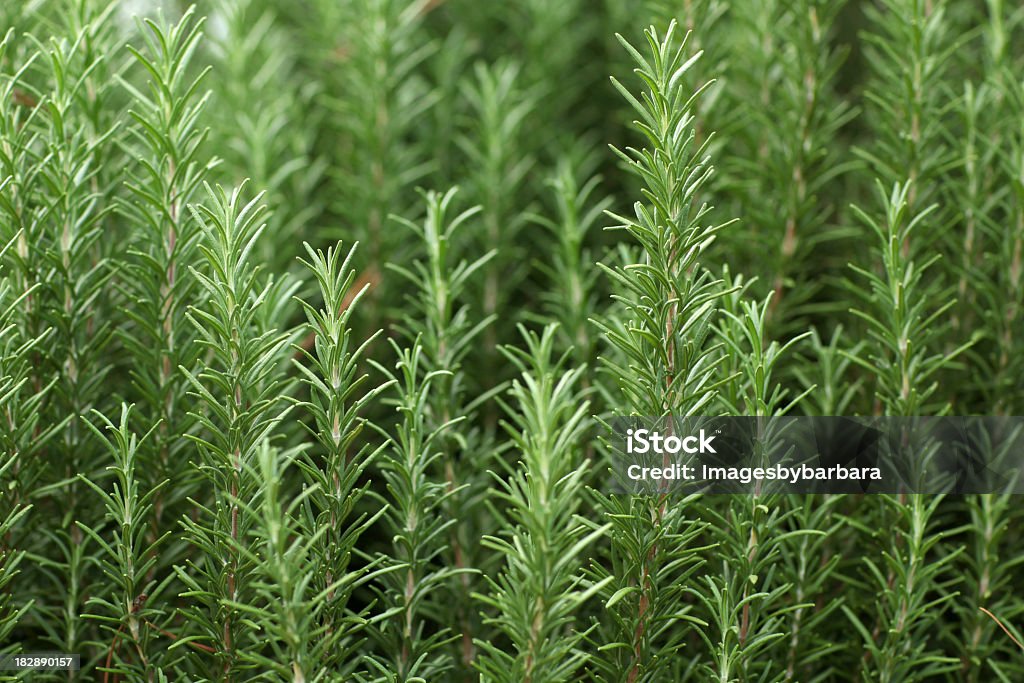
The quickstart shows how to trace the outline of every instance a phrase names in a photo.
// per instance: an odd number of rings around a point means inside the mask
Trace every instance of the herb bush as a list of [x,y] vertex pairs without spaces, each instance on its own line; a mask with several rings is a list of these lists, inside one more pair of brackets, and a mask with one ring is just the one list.
[[1014,415],[1024,410],[1024,9],[1005,0],[521,0],[225,0],[196,6],[101,0],[28,0],[0,5],[0,653],[79,652],[81,672],[0,673],[0,680],[202,681],[1024,681],[1022,558],[1011,533],[1024,514],[1011,496],[694,496],[668,499],[611,494],[601,424],[613,415]]

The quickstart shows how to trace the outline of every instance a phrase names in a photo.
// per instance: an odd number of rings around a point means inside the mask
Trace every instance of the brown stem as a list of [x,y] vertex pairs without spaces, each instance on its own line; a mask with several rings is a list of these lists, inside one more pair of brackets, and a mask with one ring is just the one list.
[[1016,637],[1008,629],[994,614],[985,608],[979,606],[979,610],[992,619],[1009,638],[1020,648],[1024,651],[1024,644]]

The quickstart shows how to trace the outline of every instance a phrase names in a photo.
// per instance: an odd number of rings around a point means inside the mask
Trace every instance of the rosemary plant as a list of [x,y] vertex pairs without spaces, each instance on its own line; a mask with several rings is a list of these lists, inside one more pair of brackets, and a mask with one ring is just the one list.
[[[481,2],[474,0],[241,0],[190,5],[180,0],[32,0],[0,3],[0,680],[385,682],[454,681],[794,681],[1014,681],[1024,679],[1022,557],[1012,534],[1024,517],[1015,493],[846,495],[790,494],[766,484],[726,495],[664,486],[648,496],[619,491],[618,419],[657,421],[676,437],[685,421],[745,417],[762,460],[781,418],[862,417],[899,420],[991,415],[1008,440],[973,443],[990,463],[1016,468],[1024,364],[1024,7],[1006,0],[644,0]],[[80,669],[18,670],[8,655],[78,654]]]
[[611,527],[609,523],[592,530],[574,513],[580,504],[585,470],[579,440],[586,430],[588,404],[576,386],[585,369],[581,366],[563,373],[564,358],[553,358],[555,327],[550,324],[540,336],[525,332],[526,349],[507,349],[509,360],[523,373],[513,382],[509,393],[519,404],[505,408],[515,423],[507,425],[522,459],[519,471],[506,478],[497,474],[501,497],[509,506],[509,538],[485,537],[484,544],[504,556],[505,566],[497,578],[488,580],[488,592],[477,597],[494,610],[493,622],[512,645],[510,652],[481,640],[482,651],[477,665],[486,680],[529,681],[570,680],[589,658],[580,646],[588,633],[572,627],[578,606],[612,582],[612,576],[590,585],[580,569],[582,553]]
[[[644,181],[646,202],[634,203],[635,217],[613,216],[643,247],[644,263],[605,269],[627,293],[619,299],[624,310],[621,323],[598,322],[612,345],[620,351],[622,360],[606,360],[631,414],[672,419],[694,415],[711,407],[717,386],[725,382],[714,377],[721,358],[711,337],[716,302],[728,290],[697,261],[722,227],[703,224],[709,209],[696,198],[711,169],[705,156],[707,143],[695,147],[691,108],[695,96],[686,89],[682,77],[700,54],[687,57],[684,41],[676,40],[677,26],[673,21],[663,36],[652,26],[646,33],[651,55],[646,58],[621,37],[621,41],[637,63],[637,71],[646,88],[640,100],[615,79],[613,83],[640,116],[637,125],[650,147],[640,150],[630,148],[617,154]],[[676,607],[686,590],[686,577],[696,559],[695,548],[687,546],[699,527],[668,501],[631,498],[626,501],[603,499],[602,504],[612,524],[610,532],[615,571],[606,589],[608,605],[620,603],[612,630],[602,633],[602,638],[629,644],[627,648],[607,650],[606,676],[631,681],[663,678],[681,665],[669,655],[679,647],[685,615]]]
[[387,522],[393,537],[390,559],[395,570],[387,575],[383,599],[394,613],[380,630],[379,638],[391,657],[379,665],[382,673],[388,672],[400,681],[449,675],[453,666],[452,657],[441,647],[458,635],[441,619],[451,579],[456,578],[461,568],[445,561],[446,544],[456,520],[443,513],[448,498],[459,493],[459,489],[432,475],[445,452],[438,446],[445,432],[461,422],[461,417],[432,429],[427,418],[433,384],[447,375],[447,371],[422,372],[423,348],[418,338],[410,349],[396,349],[399,356],[395,380],[398,396],[394,401],[402,420],[394,429],[394,454],[381,465],[393,505],[388,510]]

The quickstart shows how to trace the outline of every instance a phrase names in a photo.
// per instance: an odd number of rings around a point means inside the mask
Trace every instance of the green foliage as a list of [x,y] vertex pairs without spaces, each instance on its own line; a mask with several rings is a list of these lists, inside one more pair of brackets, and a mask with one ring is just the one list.
[[[794,496],[759,487],[742,495],[623,495],[613,488],[616,445],[603,437],[618,417],[676,420],[744,414],[764,440],[778,415],[1020,415],[1024,393],[1024,12],[1017,2],[929,0],[521,0],[246,0],[144,3],[127,0],[33,0],[0,3],[0,653],[78,652],[81,673],[0,671],[0,680],[205,681],[762,681],[1016,681],[1024,678],[1022,557],[1011,534],[1023,517],[1015,495]],[[979,443],[1007,461],[1017,454]]]
[[555,207],[555,217],[549,218],[539,214],[535,220],[549,230],[558,247],[551,266],[541,263],[551,283],[545,297],[545,314],[560,323],[558,330],[566,347],[571,348],[578,363],[591,363],[595,358],[597,343],[590,321],[598,312],[599,273],[589,266],[594,259],[588,244],[588,239],[612,201],[609,197],[592,197],[600,186],[601,176],[589,174],[596,161],[596,155],[579,156],[586,148],[581,145],[580,151],[563,157],[549,180],[550,191]]
[[187,382],[178,367],[194,368],[201,352],[198,345],[184,342],[191,335],[186,318],[187,308],[197,300],[197,283],[186,270],[196,262],[200,226],[188,208],[216,160],[203,157],[208,132],[201,120],[208,96],[200,90],[205,70],[195,73],[188,69],[199,42],[202,22],[187,14],[172,26],[149,21],[139,26],[146,50],[130,50],[137,67],[144,71],[147,89],[129,86],[131,126],[126,135],[138,161],[131,178],[126,180],[127,195],[118,195],[118,209],[126,221],[139,227],[131,232],[131,248],[121,283],[131,324],[120,327],[121,341],[130,359],[127,370],[132,378],[140,416],[146,421],[146,431],[154,424],[158,427],[145,447],[151,450],[151,471],[142,471],[152,485],[167,478],[182,484],[162,490],[154,502],[154,513],[160,526],[167,510],[179,515],[190,488],[184,484],[189,478],[189,442],[181,436],[192,431]]
[[357,507],[368,489],[360,480],[381,448],[360,438],[367,424],[358,414],[386,385],[365,387],[367,376],[359,369],[358,360],[371,340],[360,343],[353,340],[350,317],[365,289],[352,293],[354,274],[349,265],[353,254],[351,249],[343,258],[340,244],[325,251],[314,249],[307,244],[308,261],[304,262],[318,284],[321,303],[318,307],[306,299],[301,301],[307,320],[307,344],[297,349],[308,364],[292,359],[309,391],[309,399],[301,404],[313,421],[305,426],[317,443],[317,448],[302,459],[305,478],[314,489],[305,511],[307,528],[317,530],[316,556],[317,562],[313,567],[313,586],[326,595],[324,635],[333,643],[328,648],[339,668],[350,670],[349,656],[360,646],[367,621],[362,613],[349,607],[348,603],[356,586],[367,580],[372,564],[352,565],[359,537],[385,510],[371,514]]
[[212,66],[210,77],[224,86],[211,93],[209,142],[224,160],[220,181],[230,185],[237,185],[247,178],[265,194],[269,210],[267,232],[276,237],[261,240],[258,247],[260,260],[276,272],[294,266],[292,254],[275,249],[278,242],[301,240],[303,225],[318,220],[324,209],[324,200],[314,192],[322,181],[326,163],[316,155],[316,127],[291,125],[319,95],[316,84],[303,82],[298,63],[301,52],[275,18],[273,11],[252,0],[239,0],[218,4],[211,16],[213,22],[224,27],[213,34],[209,43]]
[[439,445],[445,432],[461,422],[461,417],[433,428],[428,421],[429,403],[434,383],[447,376],[445,371],[424,372],[420,364],[424,361],[423,348],[418,338],[411,348],[396,348],[398,377],[394,378],[398,397],[392,400],[402,419],[394,428],[393,455],[381,465],[393,505],[389,507],[386,518],[393,546],[389,556],[396,570],[389,573],[383,599],[395,612],[382,628],[379,637],[391,658],[380,666],[383,671],[391,670],[397,681],[447,675],[452,668],[451,657],[440,648],[454,637],[449,626],[438,619],[449,582],[460,573],[459,568],[445,563],[446,541],[456,520],[445,515],[444,506],[448,498],[461,491],[432,476],[445,453]]
[[[2,362],[0,366],[0,405],[4,406],[3,415],[5,441],[3,447],[4,459],[0,461],[0,481],[8,482],[8,486],[0,488],[0,540],[0,576],[0,588],[4,591],[0,603],[0,639],[11,644],[0,648],[0,655],[17,653],[20,649],[11,636],[24,612],[31,608],[31,603],[19,607],[11,598],[11,587],[19,572],[18,566],[24,559],[25,552],[10,545],[9,540],[18,521],[30,512],[30,506],[22,503],[24,492],[18,490],[16,474],[20,466],[21,445],[28,442],[27,435],[17,428],[24,409],[32,410],[30,400],[20,400],[24,386],[28,382],[26,357],[32,343],[18,345],[17,330],[13,321],[20,300],[12,295],[10,279],[0,270],[0,346]],[[10,249],[11,244],[6,244],[0,251],[0,258]],[[27,420],[31,430],[34,420]]]
[[[92,617],[98,619],[104,626],[105,637],[110,639],[108,655],[104,668],[111,667],[108,672],[140,677],[152,677],[159,667],[147,657],[154,635],[148,625],[160,617],[161,592],[166,586],[166,581],[157,584],[152,578],[161,544],[169,536],[170,531],[154,541],[147,540],[154,498],[159,488],[141,490],[137,470],[140,441],[144,442],[149,434],[140,439],[128,429],[132,407],[122,404],[120,420],[116,425],[100,415],[99,419],[111,436],[107,437],[102,430],[91,423],[87,423],[113,458],[115,464],[108,469],[113,471],[115,482],[109,492],[97,483],[83,477],[84,482],[104,501],[105,520],[111,523],[110,541],[105,529],[80,525],[85,533],[92,537],[101,550],[98,561],[109,582],[118,587],[111,593],[116,602],[101,596],[90,600]],[[121,648],[133,648],[138,655],[138,662],[133,666],[120,657],[113,659]],[[155,599],[147,606],[150,597]]]
[[636,124],[651,148],[616,151],[631,170],[644,180],[647,203],[634,203],[635,218],[612,215],[643,248],[645,262],[605,270],[628,294],[619,298],[626,318],[624,327],[616,330],[599,321],[610,342],[623,351],[629,365],[613,363],[611,371],[618,379],[631,413],[652,416],[698,414],[714,397],[715,367],[721,359],[707,344],[715,302],[725,291],[719,280],[700,267],[698,259],[724,225],[704,225],[709,207],[698,200],[698,192],[712,171],[705,156],[706,143],[696,147],[691,108],[694,95],[683,88],[682,77],[699,55],[685,59],[685,42],[674,41],[675,23],[663,38],[653,29],[646,34],[653,55],[650,62],[620,37],[638,64],[637,72],[648,89],[639,100],[614,78],[613,83],[641,117]]
[[[857,213],[875,235],[881,257],[881,275],[859,267],[853,267],[866,283],[864,289],[854,288],[868,299],[869,310],[853,309],[853,313],[866,321],[872,350],[853,359],[872,373],[877,382],[876,395],[888,414],[910,416],[934,412],[941,415],[949,406],[931,406],[926,403],[938,388],[933,376],[952,361],[962,349],[940,353],[931,350],[946,327],[946,312],[954,305],[954,300],[933,277],[925,280],[925,274],[940,256],[934,255],[919,264],[913,258],[917,234],[932,214],[934,207],[909,216],[908,196],[911,185],[895,185],[887,196],[880,185],[879,192],[885,199],[885,222],[876,220],[857,208]],[[943,302],[932,310],[935,301]]]
[[588,406],[576,386],[584,370],[583,366],[563,373],[564,358],[553,358],[555,326],[547,326],[541,336],[523,331],[527,349],[507,348],[506,355],[521,373],[508,392],[519,406],[506,406],[506,412],[514,422],[507,425],[517,452],[523,456],[518,469],[507,476],[496,475],[499,497],[508,505],[508,538],[485,536],[483,544],[504,556],[505,567],[496,579],[488,579],[488,592],[477,597],[498,614],[490,619],[513,645],[509,653],[484,640],[478,643],[482,651],[477,664],[484,680],[529,681],[571,680],[590,657],[578,647],[587,634],[572,627],[578,606],[612,582],[612,576],[590,586],[580,570],[581,554],[612,525],[608,524],[591,530],[575,513],[580,504],[586,465],[576,464],[583,459],[580,438],[585,433]]
[[288,388],[281,371],[292,334],[264,328],[258,312],[265,306],[273,308],[274,297],[285,295],[271,282],[263,283],[247,260],[264,226],[257,223],[261,218],[260,196],[243,205],[240,187],[229,193],[207,187],[213,207],[197,204],[192,209],[204,235],[197,249],[205,256],[204,273],[193,267],[190,272],[205,290],[207,302],[185,313],[199,335],[196,340],[205,355],[197,372],[181,367],[189,382],[196,408],[191,413],[204,433],[186,435],[196,444],[196,467],[216,495],[212,503],[199,506],[199,517],[182,520],[187,539],[203,552],[194,575],[177,570],[193,602],[188,608],[191,621],[200,628],[200,640],[215,648],[224,678],[231,678],[248,657],[245,646],[254,625],[245,618],[243,606],[250,598],[251,583],[259,569],[250,541],[255,516],[244,514],[244,506],[251,505],[261,489],[257,459],[288,410],[283,400]]

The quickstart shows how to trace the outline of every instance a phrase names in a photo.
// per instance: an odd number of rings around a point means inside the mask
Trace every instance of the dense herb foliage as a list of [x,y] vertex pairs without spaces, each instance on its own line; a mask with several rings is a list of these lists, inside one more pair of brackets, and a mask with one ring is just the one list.
[[795,681],[1024,681],[1024,560],[1011,535],[1024,514],[1013,496],[614,495],[603,432],[614,416],[1021,414],[1024,401],[1024,11],[1017,2],[934,0],[230,0],[197,4],[94,0],[0,2],[0,653],[78,652],[81,672],[0,672],[0,680],[181,681]]

